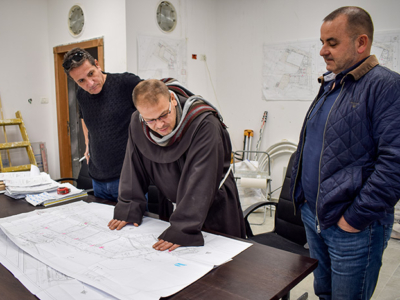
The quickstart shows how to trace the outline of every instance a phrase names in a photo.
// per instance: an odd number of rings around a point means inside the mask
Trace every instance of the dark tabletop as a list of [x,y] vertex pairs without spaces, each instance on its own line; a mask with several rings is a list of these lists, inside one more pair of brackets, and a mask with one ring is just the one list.
[[[253,242],[252,246],[233,258],[233,260],[211,271],[203,277],[173,296],[162,299],[201,299],[214,300],[228,299],[232,300],[239,299],[280,299],[317,267],[317,260],[258,244]],[[0,264],[0,298],[9,300],[18,299],[36,299],[4,266]],[[0,194],[0,218],[38,209],[47,209],[42,206],[35,207],[27,203],[24,199],[16,200]],[[95,202],[115,205],[115,202],[104,200],[90,195],[81,199],[87,202]],[[58,206],[78,200],[73,200],[51,206]]]

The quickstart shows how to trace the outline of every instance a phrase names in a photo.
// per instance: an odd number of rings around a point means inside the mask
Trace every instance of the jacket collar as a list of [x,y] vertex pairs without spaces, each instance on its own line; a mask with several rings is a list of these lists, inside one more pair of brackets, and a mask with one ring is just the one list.
[[[346,74],[343,78],[340,83],[342,84],[344,80],[347,76],[352,76],[356,81],[358,80],[379,64],[378,60],[375,55],[371,55],[362,63],[356,68]],[[319,83],[324,83],[324,79],[323,75],[318,78]]]
[[[358,80],[379,64],[379,63],[375,55],[371,55],[360,65],[356,68],[348,73],[347,75],[349,75],[353,76],[354,80]],[[342,81],[343,83],[343,79],[344,79],[343,77]]]

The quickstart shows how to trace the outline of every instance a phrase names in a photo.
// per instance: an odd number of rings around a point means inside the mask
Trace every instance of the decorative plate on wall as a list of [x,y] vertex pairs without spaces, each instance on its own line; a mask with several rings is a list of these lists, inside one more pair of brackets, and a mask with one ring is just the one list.
[[177,16],[176,11],[174,7],[170,2],[166,1],[161,1],[157,8],[157,13],[156,15],[159,28],[164,32],[171,32],[175,29],[177,22]]
[[70,33],[74,36],[79,36],[82,32],[85,23],[84,20],[84,13],[82,9],[79,5],[75,5],[71,7],[71,8],[68,15],[68,26]]

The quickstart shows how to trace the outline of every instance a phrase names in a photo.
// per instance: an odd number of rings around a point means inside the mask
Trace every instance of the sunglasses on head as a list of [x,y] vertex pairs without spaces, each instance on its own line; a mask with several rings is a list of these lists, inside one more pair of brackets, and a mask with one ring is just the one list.
[[78,52],[77,52],[68,59],[67,60],[63,62],[63,68],[67,70],[69,70],[73,61],[75,62],[79,62],[83,59],[84,55],[84,53],[80,51]]

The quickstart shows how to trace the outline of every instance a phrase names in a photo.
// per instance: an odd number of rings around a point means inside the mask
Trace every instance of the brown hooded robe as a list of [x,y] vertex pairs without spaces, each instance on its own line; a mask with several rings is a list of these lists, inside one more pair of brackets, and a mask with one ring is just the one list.
[[[207,229],[237,237],[245,238],[245,230],[243,216],[236,185],[232,171],[220,189],[219,185],[229,168],[231,159],[231,141],[227,131],[216,116],[209,112],[201,114],[192,122],[180,141],[166,147],[162,147],[151,142],[144,134],[137,110],[132,116],[130,126],[126,153],[120,179],[119,198],[114,213],[114,219],[140,224],[146,208],[146,195],[149,184],[153,183],[166,198],[176,204],[176,208],[169,218],[170,226],[158,238],[182,246],[198,246],[205,245],[201,231]],[[187,99],[178,95],[182,107]]]

